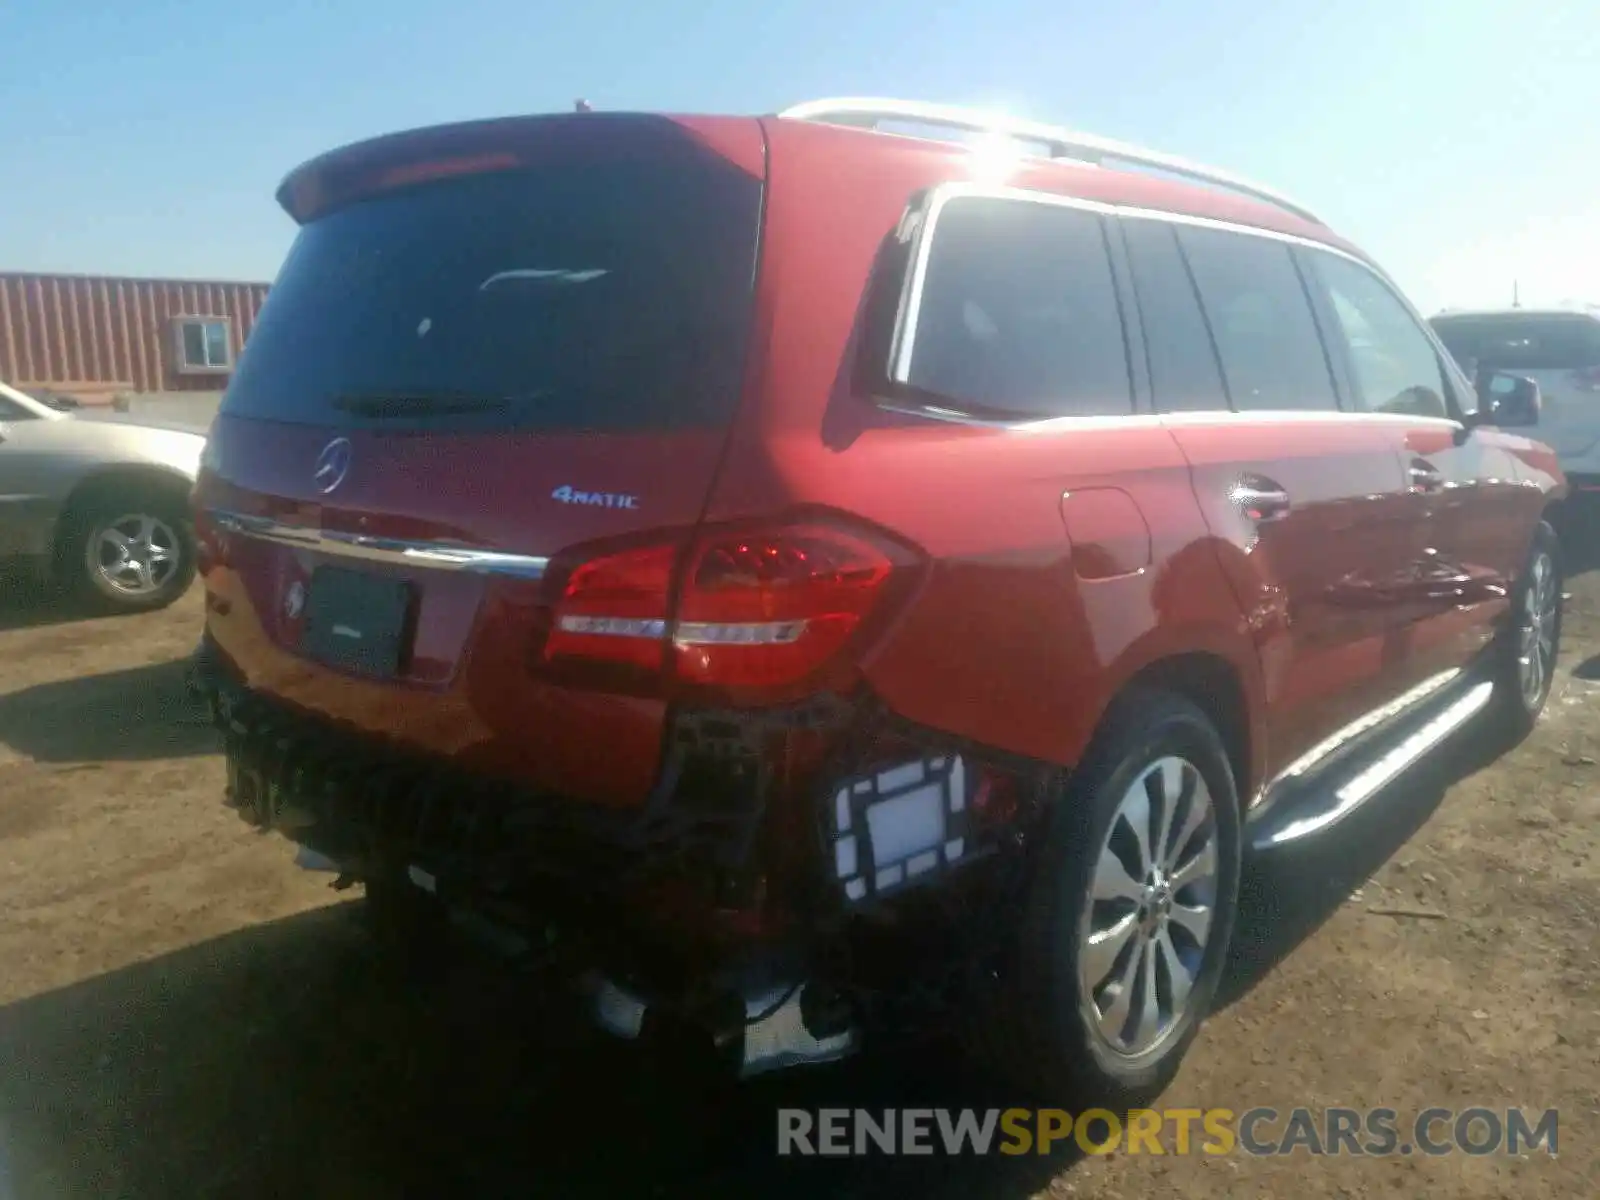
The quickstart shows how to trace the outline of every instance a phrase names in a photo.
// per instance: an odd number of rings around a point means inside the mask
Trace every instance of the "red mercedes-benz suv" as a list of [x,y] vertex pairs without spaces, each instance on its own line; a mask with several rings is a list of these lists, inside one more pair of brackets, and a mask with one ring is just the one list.
[[1561,556],[1544,514],[1566,487],[1552,452],[1516,430],[1538,420],[1537,386],[1511,377],[1477,395],[1423,321],[1371,261],[1290,200],[1219,171],[1084,134],[937,106],[845,99],[762,117],[675,117],[587,112],[467,123],[386,136],[331,152],[293,171],[278,196],[301,228],[224,399],[194,498],[207,608],[207,691],[226,735],[230,804],[362,884],[375,926],[415,949],[446,923],[467,924],[579,981],[598,1021],[630,1037],[661,1020],[702,1029],[748,1072],[842,1056],[869,1038],[955,1024],[1027,1086],[1132,1098],[1174,1072],[1219,983],[1247,852],[1326,830],[1474,719],[1523,734],[1546,702],[1560,633]]

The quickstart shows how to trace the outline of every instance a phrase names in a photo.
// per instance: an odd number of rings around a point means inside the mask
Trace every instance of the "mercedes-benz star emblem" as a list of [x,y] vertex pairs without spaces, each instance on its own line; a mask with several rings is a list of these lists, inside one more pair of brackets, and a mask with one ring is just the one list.
[[313,483],[322,494],[330,493],[341,485],[349,471],[352,455],[352,445],[348,438],[340,437],[329,442],[318,455],[313,474]]
[[305,589],[301,581],[295,581],[290,585],[285,594],[284,607],[286,616],[291,620],[297,619],[303,610],[305,598]]

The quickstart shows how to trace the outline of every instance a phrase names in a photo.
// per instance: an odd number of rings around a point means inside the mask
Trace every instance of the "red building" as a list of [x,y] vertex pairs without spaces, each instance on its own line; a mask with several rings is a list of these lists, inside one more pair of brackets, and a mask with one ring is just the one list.
[[108,403],[119,393],[221,392],[269,288],[263,283],[143,279],[0,272],[0,380],[24,390],[57,392],[90,403]]

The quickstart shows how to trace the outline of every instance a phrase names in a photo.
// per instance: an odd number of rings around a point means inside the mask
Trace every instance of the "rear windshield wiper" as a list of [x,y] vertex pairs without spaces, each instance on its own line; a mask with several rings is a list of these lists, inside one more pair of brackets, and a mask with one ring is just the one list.
[[395,392],[346,393],[336,396],[330,402],[332,407],[340,411],[375,419],[447,416],[502,411],[511,404],[511,398],[432,392]]

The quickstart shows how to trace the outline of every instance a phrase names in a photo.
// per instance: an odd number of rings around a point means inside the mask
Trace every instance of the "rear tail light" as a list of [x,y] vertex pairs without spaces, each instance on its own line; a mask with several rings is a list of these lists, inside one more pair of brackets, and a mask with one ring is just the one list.
[[910,551],[877,536],[821,521],[804,521],[753,530],[706,531],[683,551],[671,544],[624,551],[586,561],[568,573],[539,658],[552,665],[587,662],[659,672],[682,684],[734,689],[776,689],[808,679],[833,661],[866,621],[887,611],[886,596],[918,561]]
[[833,658],[869,613],[897,564],[885,549],[843,531],[816,525],[798,525],[750,535],[715,538],[697,544],[684,580],[672,641],[675,675],[686,682],[735,687],[771,687],[798,680]]
[[599,660],[616,665],[657,671],[662,667],[675,548],[669,545],[613,554],[580,564],[569,575],[543,652],[548,661],[571,658]]

